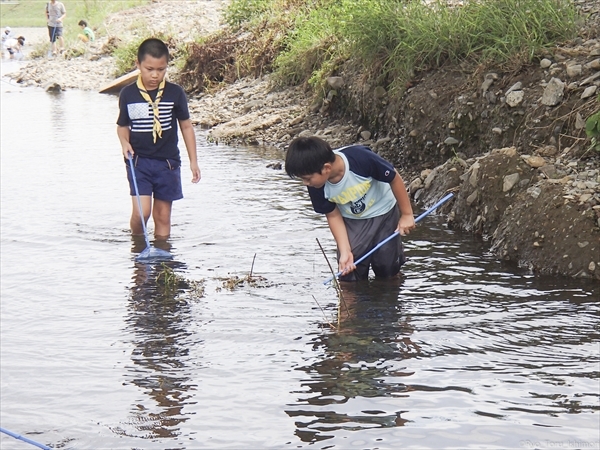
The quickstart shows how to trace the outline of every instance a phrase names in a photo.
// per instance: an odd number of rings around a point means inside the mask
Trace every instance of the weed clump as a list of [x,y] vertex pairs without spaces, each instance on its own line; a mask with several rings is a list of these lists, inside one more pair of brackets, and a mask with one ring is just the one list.
[[189,280],[178,274],[170,267],[164,263],[162,263],[161,268],[157,273],[155,280],[159,292],[168,297],[172,297],[182,291],[187,291],[193,299],[198,299],[204,297],[205,291],[204,284],[204,280],[197,281],[193,280]]

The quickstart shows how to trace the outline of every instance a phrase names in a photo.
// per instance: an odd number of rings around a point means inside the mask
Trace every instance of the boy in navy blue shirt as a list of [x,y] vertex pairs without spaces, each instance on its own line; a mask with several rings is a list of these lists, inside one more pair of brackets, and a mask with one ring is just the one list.
[[132,212],[130,224],[133,235],[143,235],[143,230],[130,170],[129,155],[133,157],[145,223],[152,212],[155,228],[155,238],[166,239],[170,236],[172,201],[183,198],[180,171],[180,155],[178,145],[177,125],[179,124],[190,162],[193,183],[197,183],[202,176],[197,161],[196,139],[189,113],[187,99],[183,90],[180,86],[165,80],[169,55],[167,46],[160,39],[146,39],[138,49],[136,65],[140,72],[137,81],[123,88],[119,97],[119,112],[117,132],[125,159],[132,200]]
[[290,145],[286,153],[285,169],[289,177],[299,177],[307,187],[314,210],[326,215],[329,227],[337,244],[339,269],[342,281],[353,281],[367,279],[370,266],[377,277],[391,277],[398,274],[401,266],[405,261],[400,238],[391,240],[357,266],[354,262],[396,231],[403,235],[408,234],[415,226],[411,203],[401,177],[391,164],[365,146],[355,145],[333,151],[328,143],[317,137],[296,138]]

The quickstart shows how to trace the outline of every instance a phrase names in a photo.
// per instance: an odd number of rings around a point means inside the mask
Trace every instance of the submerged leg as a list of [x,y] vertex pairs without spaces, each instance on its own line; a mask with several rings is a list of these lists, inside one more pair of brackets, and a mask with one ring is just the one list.
[[[133,235],[143,235],[143,229],[136,196],[132,196],[132,213],[130,221],[130,225],[131,229]],[[146,225],[150,216],[152,208],[151,196],[140,195],[140,201],[141,201],[144,218],[144,222]]]
[[171,201],[167,201],[155,199],[153,209],[153,216],[155,227],[155,238],[158,239],[164,240],[168,239],[170,235],[171,223],[171,217],[172,203]]

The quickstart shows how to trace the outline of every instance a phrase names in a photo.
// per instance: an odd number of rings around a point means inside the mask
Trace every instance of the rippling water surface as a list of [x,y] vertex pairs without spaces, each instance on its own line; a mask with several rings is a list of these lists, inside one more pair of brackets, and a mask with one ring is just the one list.
[[[458,448],[598,448],[599,388],[598,283],[534,276],[496,262],[478,241],[447,229],[442,220],[429,216],[405,242],[409,259],[401,279],[360,283],[346,287],[340,311],[335,290],[322,284],[330,273],[315,239],[319,238],[331,260],[335,247],[324,220],[312,212],[304,188],[266,165],[282,158],[278,152],[210,145],[199,135],[199,157],[204,179],[194,186],[184,157],[184,199],[175,203],[170,251],[176,258],[168,266],[187,281],[171,292],[155,280],[163,268],[136,263],[133,256],[145,246],[132,241],[127,230],[130,204],[124,166],[115,132],[116,98],[95,93],[68,91],[56,96],[2,82],[1,189],[1,426],[54,448],[81,449],[335,448],[339,449]],[[227,289],[227,279],[247,276],[251,268],[258,284]],[[3,434],[1,448],[32,448]],[[200,296],[194,282],[203,283],[204,296]]]

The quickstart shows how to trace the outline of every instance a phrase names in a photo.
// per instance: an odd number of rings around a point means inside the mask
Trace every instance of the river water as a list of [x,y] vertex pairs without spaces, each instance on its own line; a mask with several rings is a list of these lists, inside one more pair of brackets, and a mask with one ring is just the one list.
[[[268,164],[281,160],[280,152],[211,145],[199,134],[199,158],[204,178],[194,186],[185,156],[183,166],[185,199],[174,204],[170,270],[186,280],[177,290],[166,289],[155,279],[166,268],[135,263],[133,256],[145,246],[132,241],[127,230],[130,206],[124,165],[115,131],[116,97],[75,91],[52,95],[38,89],[17,87],[3,79],[1,103],[1,426],[56,449],[283,449],[598,448],[599,394],[599,285],[587,281],[535,276],[496,261],[479,241],[446,228],[442,219],[429,216],[405,242],[408,261],[399,280],[358,283],[344,289],[345,304],[339,312],[336,290],[322,283],[330,274],[317,239],[333,261],[334,245],[324,219],[311,211],[305,188]],[[247,276],[252,267],[254,284],[227,289],[228,279]],[[2,449],[34,448],[3,434],[0,441]],[[194,284],[204,287],[203,297]]]

